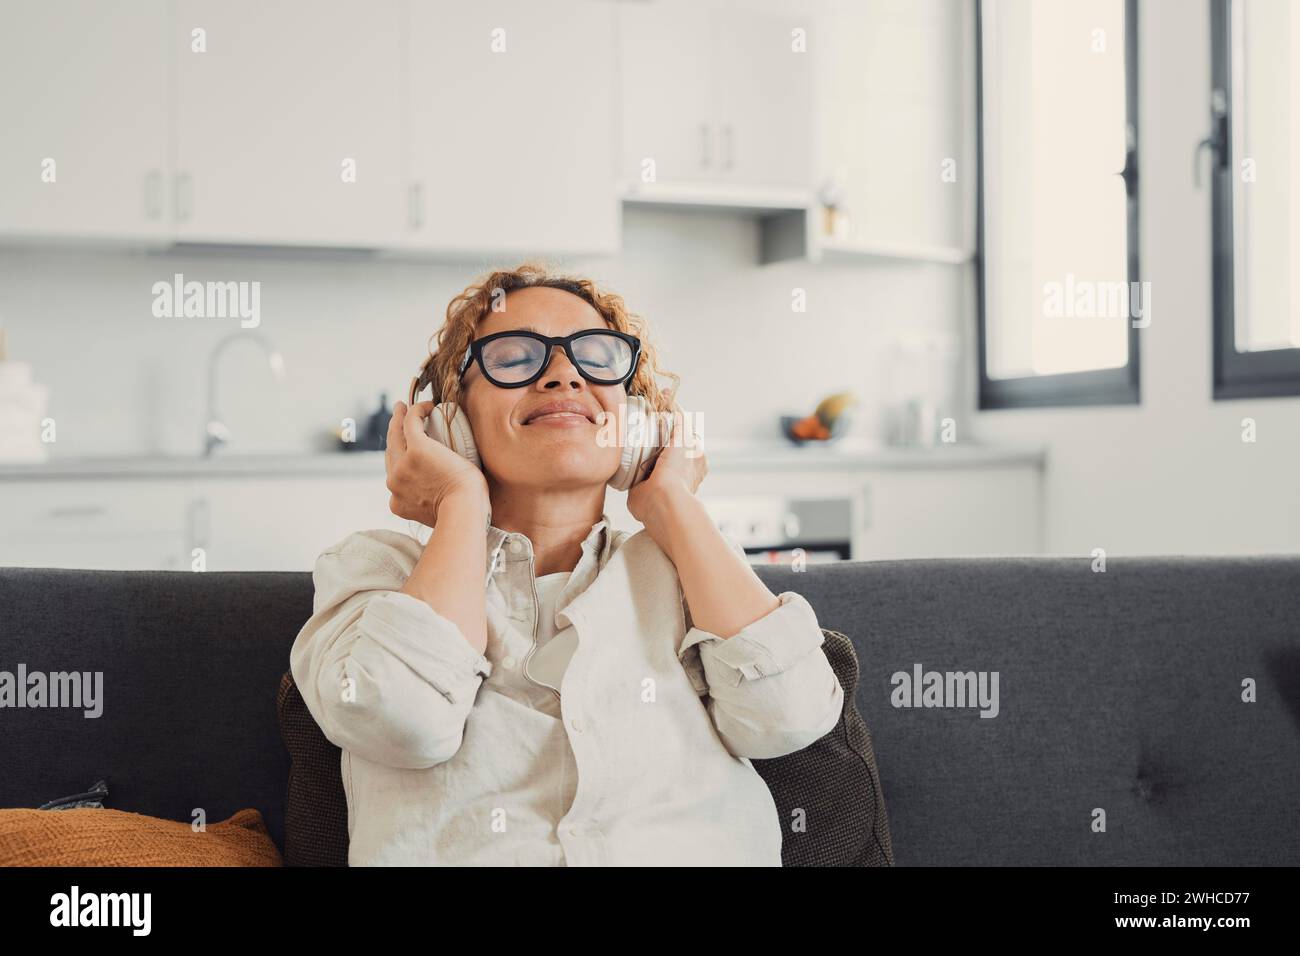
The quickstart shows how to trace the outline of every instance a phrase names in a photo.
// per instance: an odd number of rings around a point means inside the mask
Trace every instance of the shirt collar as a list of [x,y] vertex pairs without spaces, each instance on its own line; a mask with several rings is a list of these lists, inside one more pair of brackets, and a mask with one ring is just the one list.
[[[613,541],[612,524],[607,513],[602,513],[601,517],[592,527],[588,535],[581,543],[583,557],[575,568],[575,572],[586,563],[589,556],[594,555],[596,559],[596,570],[602,569],[608,560]],[[508,542],[512,539],[518,539],[531,545],[526,536],[516,532],[508,532],[489,523],[487,531],[487,541],[486,580],[490,580],[494,568],[498,571],[508,556],[506,548]]]

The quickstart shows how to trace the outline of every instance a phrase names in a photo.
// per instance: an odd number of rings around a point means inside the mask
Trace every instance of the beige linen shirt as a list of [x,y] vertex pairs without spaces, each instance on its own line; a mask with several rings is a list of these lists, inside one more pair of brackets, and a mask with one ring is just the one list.
[[484,655],[477,654],[455,624],[401,589],[423,550],[417,539],[388,529],[356,532],[321,554],[314,568],[314,608],[291,648],[291,671],[308,708],[327,738],[342,749],[341,772],[348,804],[349,865],[780,865],[783,825],[769,791],[750,761],[799,751],[833,729],[842,710],[843,692],[820,646],[824,639],[813,608],[798,592],[781,592],[780,606],[726,640],[693,626],[675,567],[647,532],[617,531],[603,514],[582,544],[582,556],[556,602],[556,631],[573,626],[579,643],[564,671],[560,693],[531,679],[522,666],[536,647],[537,609],[532,544],[525,535],[488,527],[485,575],[488,639]]

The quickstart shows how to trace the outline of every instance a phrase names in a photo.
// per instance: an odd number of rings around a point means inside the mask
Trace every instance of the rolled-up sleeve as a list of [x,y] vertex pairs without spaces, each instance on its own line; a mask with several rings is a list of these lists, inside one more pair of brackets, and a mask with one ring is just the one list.
[[399,590],[406,576],[392,563],[354,545],[322,553],[313,572],[315,591],[313,614],[298,635],[291,650],[291,670],[304,701],[326,737],[336,745],[365,760],[396,768],[425,769],[452,758],[461,745],[465,723],[483,678],[491,674],[492,664],[469,645],[456,625],[421,600]]
[[[710,696],[706,707],[724,744],[735,757],[772,758],[801,750],[831,731],[839,720],[843,705],[843,690],[821,646],[825,640],[812,606],[798,592],[788,591],[778,594],[779,606],[727,639],[695,627],[686,608],[687,630],[678,655],[689,674],[696,654],[699,664],[691,679]],[[700,687],[698,672],[702,669],[705,687]]]

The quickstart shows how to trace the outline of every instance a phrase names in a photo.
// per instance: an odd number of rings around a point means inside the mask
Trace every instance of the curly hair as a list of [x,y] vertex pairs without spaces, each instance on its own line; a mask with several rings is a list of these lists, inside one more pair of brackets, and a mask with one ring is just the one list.
[[[648,326],[644,319],[628,310],[622,297],[616,293],[602,290],[591,279],[555,274],[542,260],[532,259],[512,269],[492,271],[468,286],[448,304],[445,324],[430,338],[430,354],[411,383],[410,402],[426,387],[431,387],[435,403],[460,402],[462,386],[457,374],[459,363],[475,334],[478,325],[492,310],[494,300],[517,289],[543,287],[559,289],[580,297],[594,308],[614,330],[637,336],[641,341],[641,356],[634,374],[624,386],[628,394],[643,396],[652,413],[670,415],[676,406],[676,392],[681,377],[659,368],[657,349],[648,338]],[[671,395],[661,388],[656,379],[660,375],[672,379]],[[437,340],[437,349],[432,348],[434,336]]]

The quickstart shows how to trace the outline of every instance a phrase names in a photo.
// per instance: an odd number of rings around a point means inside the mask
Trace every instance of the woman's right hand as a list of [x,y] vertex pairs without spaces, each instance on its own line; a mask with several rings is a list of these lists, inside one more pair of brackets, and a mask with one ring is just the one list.
[[426,401],[409,406],[398,400],[388,429],[385,456],[388,489],[391,493],[390,510],[398,517],[415,520],[430,527],[435,527],[440,506],[449,499],[466,497],[487,507],[489,503],[488,487],[483,472],[466,458],[429,436],[424,429],[427,416],[432,413],[436,402]]

